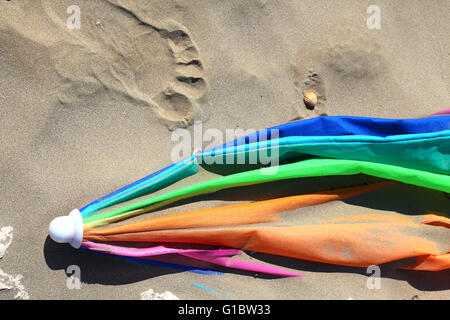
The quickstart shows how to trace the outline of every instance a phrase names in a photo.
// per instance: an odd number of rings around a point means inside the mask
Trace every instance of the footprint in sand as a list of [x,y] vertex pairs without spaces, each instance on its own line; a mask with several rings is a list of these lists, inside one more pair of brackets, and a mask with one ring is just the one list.
[[317,104],[313,108],[309,108],[304,105],[307,110],[310,110],[314,117],[315,116],[322,115],[326,115],[325,110],[325,104],[326,100],[325,87],[322,78],[319,73],[314,71],[310,69],[308,73],[301,83],[297,82],[298,84],[299,92],[304,95],[307,92],[313,90],[317,95]]
[[[298,98],[295,107],[299,112],[297,119],[309,118],[317,116],[326,115],[333,112],[326,107],[327,97],[327,89],[331,83],[335,86],[342,83],[349,86],[353,86],[358,83],[366,83],[368,88],[380,75],[386,73],[386,62],[380,50],[380,47],[375,40],[370,38],[366,35],[358,38],[344,39],[334,41],[325,45],[319,44],[308,46],[306,43],[298,49],[297,59],[291,65],[294,75],[294,83],[298,92]],[[316,91],[318,98],[318,104],[312,109],[308,109],[303,102],[303,95],[310,90]],[[323,79],[326,74],[326,80]]]
[[[291,67],[295,87],[297,91],[298,97],[294,106],[295,110],[298,112],[299,116],[291,120],[297,120],[310,118],[325,115],[327,115],[326,108],[326,104],[327,98],[325,81],[322,75],[322,61],[319,47],[304,45],[299,48],[296,59],[292,62]],[[317,96],[317,103],[313,108],[306,106],[303,100],[304,94],[309,91],[314,91]]]
[[198,107],[195,107],[195,101],[203,97],[207,90],[207,84],[204,78],[204,70],[200,59],[198,50],[183,26],[179,25],[179,28],[175,28],[173,32],[163,32],[162,36],[166,38],[169,46],[169,50],[175,62],[175,74],[174,78],[167,82],[165,89],[151,99],[160,107],[158,111],[161,118],[166,120],[166,124],[170,129],[174,129],[174,124],[183,127],[190,125],[198,116]]
[[188,31],[184,26],[172,20],[160,22],[152,21],[145,16],[145,10],[139,10],[138,5],[134,3],[135,8],[128,8],[114,1],[91,2],[89,10],[83,10],[83,23],[80,30],[68,30],[65,25],[64,16],[65,11],[42,0],[42,7],[52,22],[59,26],[61,37],[50,49],[56,70],[63,80],[63,92],[58,99],[63,105],[77,101],[80,97],[110,90],[121,94],[128,99],[149,105],[161,121],[171,130],[180,127],[186,127],[202,116],[198,103],[207,91],[204,68],[198,49]]
[[[292,120],[297,120],[315,117],[325,115],[327,115],[325,106],[326,102],[326,91],[323,79],[322,78],[319,73],[310,68],[307,72],[303,71],[303,73],[298,67],[293,66],[295,76],[294,81],[298,94],[298,101],[295,107],[299,112],[299,117]],[[303,97],[305,93],[312,90],[317,94],[317,104],[312,108],[305,105],[303,101]]]

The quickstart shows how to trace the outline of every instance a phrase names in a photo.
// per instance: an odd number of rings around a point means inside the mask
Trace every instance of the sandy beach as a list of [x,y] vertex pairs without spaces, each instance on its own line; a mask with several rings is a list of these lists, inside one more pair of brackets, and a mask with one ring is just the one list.
[[[344,115],[395,118],[418,118],[449,108],[450,60],[450,3],[444,0],[426,1],[339,1],[274,1],[270,0],[196,1],[99,0],[19,1],[0,1],[0,299],[123,299],[158,298],[201,299],[450,299],[450,269],[436,272],[399,270],[405,261],[382,264],[380,288],[371,290],[367,284],[370,275],[365,268],[339,266],[257,253],[244,253],[242,259],[267,263],[306,274],[301,278],[282,278],[263,276],[202,263],[197,266],[222,271],[224,275],[207,275],[156,265],[141,265],[113,257],[98,255],[53,242],[47,234],[50,221],[172,163],[171,151],[176,144],[172,138],[174,130],[182,128],[193,132],[196,124],[224,132],[228,129],[257,130],[292,121],[320,116]],[[450,214],[450,201],[446,193],[404,184],[394,184],[361,196],[295,210],[295,222],[305,224],[352,215],[385,214],[414,218],[430,210]],[[187,211],[362,184],[379,180],[367,175],[299,179],[221,191],[144,215],[150,217]],[[157,192],[155,195],[219,175],[203,170],[198,174]],[[375,4],[380,10],[380,28],[369,28],[367,8]],[[318,92],[318,103],[312,111],[304,106],[303,95],[309,90]],[[78,266],[81,277],[80,288],[70,288],[70,266]],[[448,231],[432,234],[443,250],[449,251]],[[79,8],[80,26],[72,18]],[[176,263],[180,257],[167,257],[167,261]],[[126,222],[143,219],[136,216]]]

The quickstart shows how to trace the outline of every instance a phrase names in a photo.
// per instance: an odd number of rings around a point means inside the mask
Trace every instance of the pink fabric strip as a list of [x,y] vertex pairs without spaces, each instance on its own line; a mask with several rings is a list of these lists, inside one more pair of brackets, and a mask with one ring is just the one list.
[[231,268],[239,269],[261,273],[263,273],[286,277],[301,277],[305,276],[304,274],[293,272],[276,267],[259,263],[243,261],[231,258],[232,257],[226,257],[212,256],[207,254],[199,253],[181,253],[182,255],[196,259]]
[[134,257],[143,257],[177,253],[190,258],[215,264],[231,268],[239,269],[256,272],[288,277],[294,277],[305,276],[302,274],[285,270],[280,268],[253,262],[247,262],[231,258],[230,256],[241,254],[241,251],[236,249],[213,249],[209,250],[195,249],[182,249],[170,248],[163,246],[158,246],[147,248],[130,248],[91,242],[83,242],[82,246],[91,250],[103,252],[116,255]]
[[180,253],[204,253],[210,256],[227,256],[241,254],[241,251],[236,249],[216,249],[212,250],[196,249],[182,249],[170,248],[163,246],[158,246],[146,248],[133,248],[123,247],[99,243],[89,242],[83,242],[82,245],[84,247],[94,251],[99,251],[116,255],[134,257],[140,257],[160,255],[169,254]]
[[444,110],[431,114],[434,115],[443,115],[450,114],[450,109],[446,109],[448,110]]

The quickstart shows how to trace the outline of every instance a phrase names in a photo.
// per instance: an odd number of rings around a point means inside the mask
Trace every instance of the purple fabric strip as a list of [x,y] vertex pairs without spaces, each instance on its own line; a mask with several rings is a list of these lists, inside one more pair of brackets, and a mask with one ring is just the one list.
[[221,249],[223,248],[209,250],[197,249],[184,249],[170,248],[163,246],[158,246],[146,248],[130,248],[91,242],[83,242],[82,247],[98,252],[102,252],[119,256],[138,257],[144,257],[176,253],[190,258],[226,267],[274,275],[286,277],[299,277],[305,275],[298,273],[285,270],[280,268],[259,263],[243,261],[231,258],[230,256],[241,254],[241,251],[236,249]]

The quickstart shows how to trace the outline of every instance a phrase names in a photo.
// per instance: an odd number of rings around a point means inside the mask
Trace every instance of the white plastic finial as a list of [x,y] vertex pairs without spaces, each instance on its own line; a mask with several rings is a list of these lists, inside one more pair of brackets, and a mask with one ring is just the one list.
[[56,218],[52,220],[49,226],[49,234],[51,238],[56,242],[61,243],[68,243],[75,248],[79,248],[81,246],[83,235],[83,225],[81,213],[78,209],[75,209],[70,212],[68,216],[61,216]]

